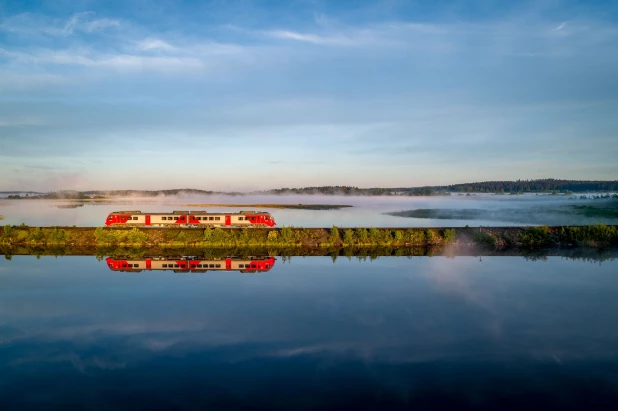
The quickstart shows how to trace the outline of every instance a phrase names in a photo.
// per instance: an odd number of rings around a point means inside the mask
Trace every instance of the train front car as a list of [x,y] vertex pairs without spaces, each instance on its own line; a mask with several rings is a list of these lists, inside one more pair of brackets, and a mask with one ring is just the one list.
[[142,215],[141,211],[120,211],[116,212],[113,212],[109,214],[105,222],[105,226],[132,225],[137,225],[140,215]]
[[249,222],[251,226],[260,227],[275,227],[276,223],[274,219],[270,213],[258,211],[254,212],[241,212],[239,213],[245,216],[246,221],[250,221]]

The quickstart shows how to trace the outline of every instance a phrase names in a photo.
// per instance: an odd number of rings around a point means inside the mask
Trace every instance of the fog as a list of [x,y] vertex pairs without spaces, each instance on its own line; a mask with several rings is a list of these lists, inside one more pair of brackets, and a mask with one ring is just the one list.
[[[262,210],[272,213],[278,226],[315,227],[420,227],[506,226],[521,225],[570,225],[599,223],[618,224],[618,199],[582,199],[578,196],[526,195],[501,195],[475,194],[464,195],[419,197],[397,196],[339,196],[293,195],[278,196],[268,195],[246,195],[240,196],[218,195],[183,195],[148,197],[122,197],[98,201],[50,200],[16,200],[0,199],[0,215],[4,216],[3,224],[39,226],[101,226],[109,212],[125,210],[139,210],[145,212],[168,212],[176,210],[199,210],[211,212],[237,212],[243,210]],[[188,204],[329,204],[350,205],[354,207],[331,210],[307,210],[241,206],[237,207],[208,207],[188,206]]]

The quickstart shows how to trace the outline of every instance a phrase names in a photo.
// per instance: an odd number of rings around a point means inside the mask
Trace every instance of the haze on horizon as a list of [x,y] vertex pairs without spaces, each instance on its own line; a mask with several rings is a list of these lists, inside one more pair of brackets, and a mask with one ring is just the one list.
[[208,190],[243,191],[283,187],[342,185],[365,187],[403,187],[460,183],[476,181],[550,178],[593,180],[618,180],[618,2],[562,0],[520,1],[254,1],[183,1],[168,2],[146,1],[0,1],[0,190],[117,189],[195,188]]

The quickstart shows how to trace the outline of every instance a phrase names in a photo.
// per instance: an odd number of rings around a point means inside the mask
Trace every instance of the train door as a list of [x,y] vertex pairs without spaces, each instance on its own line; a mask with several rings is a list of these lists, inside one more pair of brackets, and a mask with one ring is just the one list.
[[226,262],[226,270],[228,270],[228,271],[232,269],[232,260],[230,259],[226,259],[225,264]]
[[225,224],[226,226],[230,226],[231,224],[231,217],[230,215],[226,215],[225,218]]
[[152,260],[150,259],[146,259],[145,264],[146,262],[146,268],[147,270],[151,270],[152,268]]
[[146,226],[150,226],[151,224],[151,217],[150,215],[146,215],[145,218],[145,224]]

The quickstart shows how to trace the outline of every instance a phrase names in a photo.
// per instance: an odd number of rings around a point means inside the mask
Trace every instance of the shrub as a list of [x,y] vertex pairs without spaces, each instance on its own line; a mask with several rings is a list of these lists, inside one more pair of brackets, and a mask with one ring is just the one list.
[[370,243],[375,244],[383,243],[384,241],[383,233],[379,230],[373,227],[369,228],[368,237]]
[[283,241],[286,242],[290,242],[293,238],[293,232],[291,228],[286,226],[284,226],[281,230],[281,236]]
[[213,244],[221,245],[225,244],[230,241],[230,234],[223,229],[217,227],[213,229],[209,228],[204,230],[204,240],[206,243]]
[[423,231],[419,230],[407,229],[405,232],[405,236],[411,244],[420,245],[425,243],[425,235]]
[[185,233],[181,231],[176,237],[173,242],[186,243],[187,239]]
[[558,233],[558,235],[561,241],[578,244],[593,245],[608,245],[614,243],[618,243],[618,228],[600,223],[596,225],[583,226],[579,227],[562,227]]
[[362,244],[366,243],[368,238],[368,233],[366,229],[364,228],[357,228],[356,231],[356,236],[359,242]]
[[333,226],[330,232],[329,238],[329,242],[332,244],[336,244],[339,243],[340,239],[339,231],[337,227],[335,226]]
[[443,238],[445,243],[450,243],[454,241],[456,237],[456,233],[455,229],[445,229],[443,232]]
[[495,237],[487,233],[476,231],[473,235],[473,241],[478,244],[484,246],[486,246],[495,247],[496,243],[496,241]]
[[353,230],[349,229],[345,229],[347,230],[344,230],[343,243],[346,245],[350,245],[354,244],[355,240],[355,236]]
[[394,234],[394,239],[395,239],[397,243],[402,243],[404,240],[404,235],[403,231],[399,230],[396,230]]
[[62,229],[55,228],[52,230],[48,230],[47,235],[48,242],[55,244],[60,243],[62,243],[66,241],[66,234],[64,230]]
[[543,227],[531,227],[523,230],[520,234],[518,239],[520,244],[524,247],[533,247],[546,246],[551,245],[552,239],[549,233],[549,228],[545,226]]
[[424,231],[425,239],[428,244],[432,244],[436,242],[438,237],[435,231],[431,229],[428,229]]
[[127,235],[128,242],[132,244],[141,244],[147,240],[148,238],[147,234],[141,231],[137,228],[133,228]]
[[33,231],[32,230],[29,237],[32,241],[36,242],[40,242],[43,239],[44,235],[40,227],[36,227]]

